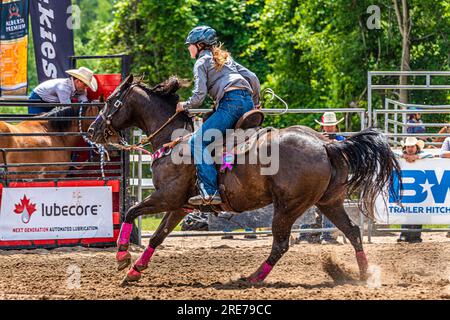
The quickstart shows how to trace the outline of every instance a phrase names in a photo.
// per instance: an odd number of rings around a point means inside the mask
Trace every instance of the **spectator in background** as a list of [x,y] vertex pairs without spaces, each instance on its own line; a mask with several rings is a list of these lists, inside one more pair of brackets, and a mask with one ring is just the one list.
[[[413,134],[416,133],[425,133],[426,129],[425,130],[425,126],[421,126],[417,124],[423,124],[423,122],[421,118],[421,114],[417,112],[409,115],[409,118],[407,122],[409,124],[414,124],[414,126],[407,126],[407,133]],[[413,108],[410,110],[418,110],[414,108]]]
[[340,131],[337,125],[345,119],[343,118],[338,121],[335,113],[333,112],[327,112],[325,113],[324,113],[321,119],[322,121],[315,120],[317,123],[321,125],[321,130],[322,134],[332,140],[338,141],[342,141],[346,139],[341,135],[336,134]]
[[[323,135],[333,141],[341,141],[345,140],[344,136],[338,134],[339,131],[338,124],[344,120],[344,118],[337,120],[336,114],[333,112],[325,112],[321,118],[321,121],[315,120],[318,124],[320,124]],[[333,236],[332,232],[321,232],[320,235],[319,240],[321,244],[340,244],[337,240],[335,236]],[[333,224],[326,216],[321,213],[319,213],[317,218],[321,221],[320,224],[322,228],[336,228]],[[299,233],[298,242],[305,241],[311,242],[310,238],[307,234],[303,234]],[[304,224],[299,227],[302,229],[306,229],[312,226]]]
[[423,150],[425,146],[425,142],[422,140],[418,139],[414,137],[408,137],[403,141],[401,142],[402,148],[402,154],[396,156],[403,158],[408,162],[414,162],[417,160],[428,158],[433,158],[433,154],[425,152]]
[[[81,66],[79,69],[68,70],[65,72],[71,76],[68,78],[52,79],[41,83],[32,91],[29,97],[30,100],[37,100],[38,102],[61,103],[65,103],[69,104],[72,103],[72,98],[76,99],[80,102],[88,102],[87,93],[88,86],[94,92],[97,90],[98,86],[94,73],[89,69]],[[30,106],[28,109],[28,114],[38,114],[50,111],[53,107]]]
[[[450,125],[446,126],[440,129],[441,130],[437,133],[439,134],[450,134]],[[433,139],[433,142],[442,142],[447,138],[445,137],[437,137]]]
[[[402,154],[397,154],[397,156],[406,160],[407,162],[412,163],[418,160],[428,158],[433,158],[432,154],[424,152],[425,142],[414,137],[408,137],[403,141],[401,142],[402,146]],[[415,243],[422,242],[421,236],[421,232],[402,232],[399,237],[398,242],[402,242]],[[422,229],[422,225],[402,225],[402,228],[407,229]]]

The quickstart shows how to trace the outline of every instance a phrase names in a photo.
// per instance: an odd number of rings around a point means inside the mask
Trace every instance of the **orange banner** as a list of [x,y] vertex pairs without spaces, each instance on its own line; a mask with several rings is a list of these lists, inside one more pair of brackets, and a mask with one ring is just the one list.
[[3,0],[1,3],[1,21],[0,44],[0,91],[1,95],[26,95],[27,91],[27,56],[28,34],[28,0],[22,0],[18,1],[10,0]]

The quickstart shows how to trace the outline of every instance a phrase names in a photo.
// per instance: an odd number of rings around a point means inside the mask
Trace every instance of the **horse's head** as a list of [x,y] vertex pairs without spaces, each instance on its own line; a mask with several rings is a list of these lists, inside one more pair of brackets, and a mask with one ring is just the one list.
[[187,86],[187,82],[176,77],[172,77],[160,84],[152,88],[147,87],[139,81],[133,83],[133,76],[130,75],[120,84],[107,100],[104,107],[97,118],[91,125],[88,131],[94,141],[100,143],[117,142],[119,137],[118,132],[129,127],[134,125],[146,130],[148,134],[154,131],[175,112],[175,108],[179,98],[176,92],[179,88]]
[[116,89],[109,97],[106,102],[104,107],[100,112],[97,117],[92,123],[87,131],[91,136],[93,140],[98,143],[117,142],[119,139],[118,131],[124,129],[127,123],[129,123],[131,116],[131,108],[127,108],[126,98],[132,89],[133,85],[133,76],[129,75]]

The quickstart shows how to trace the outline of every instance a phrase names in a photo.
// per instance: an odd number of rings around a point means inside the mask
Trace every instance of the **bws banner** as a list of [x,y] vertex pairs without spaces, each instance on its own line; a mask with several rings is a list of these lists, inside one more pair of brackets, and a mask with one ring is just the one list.
[[3,188],[0,215],[0,240],[42,240],[96,238],[113,238],[112,199],[112,187],[65,187],[63,188]]
[[27,56],[28,34],[28,0],[0,0],[0,6],[1,12],[0,17],[1,21],[0,40],[0,95],[25,95],[27,91]]
[[65,78],[68,76],[64,71],[71,68],[69,58],[69,56],[74,55],[73,30],[72,31],[71,10],[72,12],[71,0],[31,0],[31,19],[38,79],[40,83],[50,79],[59,78]]
[[400,163],[402,169],[403,195],[401,205],[396,204],[391,197],[385,196],[377,198],[376,205],[377,215],[376,219],[378,223],[393,224],[450,224],[450,159],[430,159],[418,160],[413,163],[409,163],[401,158]]

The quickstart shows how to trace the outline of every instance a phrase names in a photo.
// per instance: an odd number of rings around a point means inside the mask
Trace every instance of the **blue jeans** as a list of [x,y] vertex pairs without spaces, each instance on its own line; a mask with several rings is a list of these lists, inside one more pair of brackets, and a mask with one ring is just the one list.
[[193,135],[189,141],[191,152],[194,157],[194,164],[196,165],[198,178],[200,183],[199,188],[203,196],[218,194],[217,171],[210,152],[205,150],[209,144],[213,142],[212,138],[207,137],[203,138],[209,129],[218,129],[224,136],[227,129],[232,129],[241,116],[253,109],[254,105],[250,93],[246,90],[234,90],[225,93],[224,97],[220,101],[217,110],[211,115],[197,132]]
[[[49,111],[54,107],[45,107],[33,106],[29,106],[28,109],[28,114],[37,114],[44,113]],[[40,96],[33,91],[32,91],[28,98],[31,100],[40,100],[36,102],[44,102]]]

